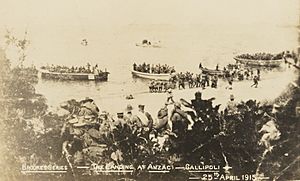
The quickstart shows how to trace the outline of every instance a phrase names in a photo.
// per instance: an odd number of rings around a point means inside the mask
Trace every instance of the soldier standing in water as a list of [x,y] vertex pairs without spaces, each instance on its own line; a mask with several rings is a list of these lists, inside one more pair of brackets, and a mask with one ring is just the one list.
[[258,83],[259,79],[258,76],[254,76],[253,80],[254,84],[250,86],[253,87],[253,85],[256,89],[258,87]]

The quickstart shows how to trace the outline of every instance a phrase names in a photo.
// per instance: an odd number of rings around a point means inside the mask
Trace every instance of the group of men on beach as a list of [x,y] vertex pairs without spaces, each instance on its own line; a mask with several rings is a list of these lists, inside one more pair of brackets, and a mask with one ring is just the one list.
[[[177,86],[179,90],[184,89],[186,88],[186,84],[188,84],[188,88],[196,88],[200,87],[203,89],[207,88],[205,87],[217,88],[219,79],[217,75],[199,74],[195,74],[188,72],[184,73],[180,72],[180,73],[175,76],[177,77],[171,77],[170,81],[152,80],[149,85],[149,89],[151,93],[156,92],[165,92],[170,88],[174,90]],[[260,71],[261,70],[257,69],[257,75],[254,75],[252,79],[254,84],[250,86],[256,88],[257,89],[260,78]],[[234,76],[229,76],[226,78],[228,82],[228,86],[226,86],[226,89],[233,89]]]
[[165,92],[170,88],[174,90],[177,86],[179,90],[187,88],[186,83],[188,86],[188,88],[196,88],[200,87],[203,89],[210,86],[213,88],[217,88],[218,84],[218,77],[215,75],[210,78],[209,75],[205,74],[194,74],[190,72],[183,73],[181,72],[171,77],[169,81],[156,80],[152,80],[149,85],[149,91],[152,92]]
[[175,81],[179,82],[178,83],[178,88],[181,89],[185,89],[185,84],[188,83],[188,87],[191,88],[198,87],[202,87],[203,89],[207,86],[210,86],[210,84],[212,88],[217,88],[218,81],[218,77],[216,75],[212,76],[210,76],[207,74],[196,74],[189,72],[185,72],[187,73],[180,72],[177,76]]

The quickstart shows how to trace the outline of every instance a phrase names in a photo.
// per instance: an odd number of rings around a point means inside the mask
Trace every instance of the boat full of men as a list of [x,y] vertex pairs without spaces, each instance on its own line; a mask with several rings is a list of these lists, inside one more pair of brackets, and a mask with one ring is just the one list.
[[97,63],[94,66],[89,63],[87,63],[86,66],[71,66],[71,67],[63,65],[50,65],[42,66],[41,69],[48,70],[49,72],[62,73],[77,73],[94,74],[98,74],[105,71],[100,69],[100,68]]
[[41,74],[41,77],[46,79],[67,80],[85,80],[91,81],[89,80],[102,81],[107,81],[109,72],[105,69],[104,71],[99,68],[97,64],[93,66],[89,63],[88,62],[86,66],[73,66],[69,67],[64,65],[56,65],[56,66],[52,64],[51,66],[47,65],[48,66],[42,66],[40,70]]
[[133,66],[133,70],[136,71],[144,73],[159,74],[171,74],[175,72],[176,72],[174,66],[170,66],[166,64],[158,64],[154,65],[153,63],[152,65],[144,63],[142,64],[138,64],[134,63]]

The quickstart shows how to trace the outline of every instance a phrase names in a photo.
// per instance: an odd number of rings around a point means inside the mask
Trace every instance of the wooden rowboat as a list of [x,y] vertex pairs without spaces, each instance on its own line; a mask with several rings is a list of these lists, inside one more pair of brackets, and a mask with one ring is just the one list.
[[204,68],[200,68],[200,70],[201,70],[203,74],[214,75],[221,76],[225,74],[226,73],[222,70],[216,70]]
[[159,80],[169,80],[171,78],[171,74],[167,74],[163,73],[162,74],[150,73],[146,73],[133,70],[132,69],[132,74],[135,76],[148,79]]
[[142,44],[136,43],[137,48],[138,47],[149,48],[161,48],[161,45],[159,44],[150,44],[152,45],[146,44]]
[[99,74],[85,73],[69,73],[51,72],[49,71],[44,69],[40,69],[41,77],[45,79],[49,79],[64,80],[74,80],[91,81],[106,81],[108,80],[108,76],[109,72],[105,71],[106,72],[100,72]]
[[156,48],[161,48],[161,44],[160,41],[156,42],[151,42],[148,40],[143,40],[142,43],[136,43],[136,46],[141,47]]
[[234,57],[234,58],[236,61],[236,63],[239,63],[252,66],[258,66],[275,67],[279,67],[284,60],[283,59],[271,60],[273,59],[269,60],[261,60],[249,59]]

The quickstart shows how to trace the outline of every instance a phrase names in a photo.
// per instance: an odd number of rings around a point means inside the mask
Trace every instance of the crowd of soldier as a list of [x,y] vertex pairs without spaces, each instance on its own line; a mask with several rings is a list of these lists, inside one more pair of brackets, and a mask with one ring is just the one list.
[[210,86],[213,88],[217,88],[218,82],[218,78],[215,74],[215,76],[210,76],[206,74],[196,74],[189,72],[184,73],[180,72],[180,73],[175,75],[171,77],[169,81],[156,80],[152,80],[149,85],[149,91],[152,92],[165,92],[169,89],[174,89],[178,86],[178,89],[185,89],[187,85],[189,87],[187,88],[191,88],[200,87],[204,89],[204,88]]
[[171,81],[154,80],[153,80],[152,80],[149,85],[149,89],[150,93],[157,93],[166,92],[169,88],[174,89],[176,85],[177,84],[175,84]]
[[[174,89],[177,87],[179,90],[184,89],[187,87],[190,88],[200,88],[204,89],[208,87],[214,88],[218,88],[218,83],[220,76],[215,75],[201,74],[196,74],[189,72],[183,73],[181,72],[171,77],[169,81],[156,80],[152,80],[150,83],[149,88],[150,92],[166,92],[169,88]],[[233,82],[236,81],[251,80],[255,83],[250,87],[254,87],[256,88],[261,77],[260,74],[260,69],[257,69],[255,74],[253,70],[249,68],[245,69],[241,69],[237,67],[235,69],[234,65],[232,69],[224,69],[225,74],[220,78],[222,78],[228,82],[228,84],[227,88],[232,89]]]
[[[151,115],[144,110],[145,105],[138,105],[138,111],[133,112],[134,108],[130,105],[127,106],[125,110],[116,114],[116,117],[106,112],[101,112],[92,99],[87,98],[79,102],[72,100],[60,106],[71,113],[68,117],[61,130],[61,135],[65,141],[64,142],[62,147],[63,153],[66,157],[69,163],[72,162],[76,165],[84,165],[86,160],[85,157],[89,157],[95,159],[100,159],[103,155],[105,150],[107,150],[107,139],[110,139],[112,133],[117,127],[128,125],[132,131],[141,131],[146,138],[153,126],[153,120]],[[72,160],[69,159],[72,154]]]

